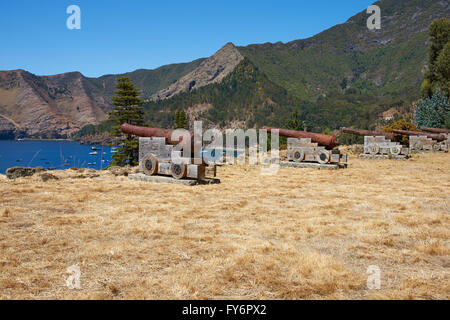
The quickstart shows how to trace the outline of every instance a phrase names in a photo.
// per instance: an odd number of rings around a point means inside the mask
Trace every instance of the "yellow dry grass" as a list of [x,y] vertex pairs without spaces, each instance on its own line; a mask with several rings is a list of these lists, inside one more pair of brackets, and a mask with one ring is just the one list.
[[[450,299],[449,266],[450,154],[423,154],[406,161],[386,160],[361,160],[351,157],[349,169],[336,171],[284,168],[276,176],[261,176],[258,166],[225,166],[217,169],[223,184],[193,187],[130,181],[125,177],[117,177],[105,172],[95,179],[74,178],[81,173],[75,171],[57,172],[61,180],[42,182],[36,176],[11,181],[0,177],[0,298],[49,299],[236,299]],[[366,269],[371,265],[378,265],[381,271],[381,290],[368,290]],[[67,268],[76,264],[81,270],[81,290],[71,290],[66,286]]]

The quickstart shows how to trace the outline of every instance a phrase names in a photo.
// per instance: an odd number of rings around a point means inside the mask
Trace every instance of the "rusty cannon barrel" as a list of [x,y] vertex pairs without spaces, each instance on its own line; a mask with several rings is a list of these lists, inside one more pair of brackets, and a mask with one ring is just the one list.
[[437,141],[440,142],[447,140],[448,138],[445,134],[441,134],[424,132],[411,131],[394,129],[393,132],[399,134],[411,136],[426,136],[426,137]]
[[[133,125],[127,123],[123,123],[120,128],[123,133],[128,134],[134,135],[140,137],[157,137],[166,138],[167,144],[173,145],[177,145],[182,141],[182,137],[179,138],[179,140],[172,140],[172,135],[175,130],[171,129],[166,129],[146,127]],[[191,134],[191,140],[193,143],[193,134]]]
[[262,129],[270,133],[274,130],[279,130],[279,135],[285,137],[302,139],[303,138],[310,138],[312,142],[316,143],[329,149],[333,149],[335,147],[339,145],[335,136],[314,133],[302,131],[298,131],[285,129],[275,128],[264,126]]
[[450,134],[450,129],[439,128],[425,127],[420,127],[421,130],[427,132],[440,134],[441,133],[446,134]]
[[383,132],[377,131],[373,131],[360,129],[344,128],[341,130],[345,133],[361,136],[383,136],[392,141],[394,140],[394,134],[392,133]]

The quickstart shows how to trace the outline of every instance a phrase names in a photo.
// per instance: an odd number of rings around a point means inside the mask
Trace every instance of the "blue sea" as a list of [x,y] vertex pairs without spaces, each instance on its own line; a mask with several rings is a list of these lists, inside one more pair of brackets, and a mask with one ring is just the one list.
[[71,167],[100,169],[106,167],[112,159],[111,147],[96,145],[83,145],[75,141],[55,140],[0,140],[0,173],[4,174],[9,167],[20,166],[32,167],[41,166],[49,170],[56,169],[67,169]]
[[[46,169],[51,170],[67,169],[71,167],[101,169],[107,167],[112,159],[114,148],[98,145],[84,145],[74,141],[60,140],[0,140],[0,174],[4,174],[8,168],[17,166],[32,167],[42,166]],[[239,155],[242,151],[229,150],[223,149],[218,149],[214,150],[204,150],[202,155],[211,161],[215,161],[225,154],[233,155],[235,157]]]

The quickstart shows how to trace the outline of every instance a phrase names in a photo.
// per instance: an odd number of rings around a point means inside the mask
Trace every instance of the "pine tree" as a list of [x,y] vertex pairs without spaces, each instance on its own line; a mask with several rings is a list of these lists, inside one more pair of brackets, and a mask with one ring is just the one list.
[[[305,129],[305,125],[304,121],[301,120],[297,110],[295,110],[291,116],[291,119],[288,120],[285,125],[286,129],[292,130],[301,131]],[[279,146],[283,146],[287,145],[287,138],[285,137],[280,136],[279,139]],[[269,149],[271,149],[271,138],[269,134],[268,143]]]
[[180,116],[180,111],[178,110],[177,109],[175,113],[174,128],[177,129],[178,129],[179,122]]
[[299,131],[304,130],[304,123],[302,122],[300,118],[297,110],[295,110],[292,115],[290,120],[287,122],[286,127],[287,129]]
[[187,118],[186,114],[184,110],[177,110],[175,114],[175,121],[174,125],[175,129],[187,129],[188,125]]
[[110,117],[108,120],[113,123],[112,131],[111,135],[120,138],[115,145],[118,146],[117,152],[114,153],[110,166],[122,166],[127,164],[132,165],[136,165],[138,162],[138,149],[139,143],[137,138],[132,135],[125,135],[121,132],[120,127],[122,124],[126,123],[134,125],[143,125],[143,109],[140,105],[144,103],[139,97],[140,93],[128,77],[121,77],[117,79],[115,96],[110,100],[114,106],[113,111],[109,113]]
[[447,62],[449,61],[450,50],[448,45],[450,42],[450,19],[442,18],[431,23],[429,30],[430,39],[429,54],[429,70],[426,75],[426,78],[422,84],[421,89],[423,95],[431,98],[436,89],[442,89],[448,96],[450,93],[449,85],[450,81]]
[[439,55],[436,60],[434,68],[436,77],[436,82],[438,87],[442,89],[448,98],[450,95],[450,42],[449,40],[441,51]]
[[415,114],[415,123],[418,127],[423,126],[427,127],[444,128],[450,128],[450,100],[438,89],[431,98],[426,98],[419,102],[416,107]]

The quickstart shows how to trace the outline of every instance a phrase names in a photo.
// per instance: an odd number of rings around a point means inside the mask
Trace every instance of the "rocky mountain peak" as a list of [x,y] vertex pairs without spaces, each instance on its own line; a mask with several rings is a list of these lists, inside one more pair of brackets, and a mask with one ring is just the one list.
[[204,61],[195,69],[168,87],[157,92],[150,98],[153,100],[160,100],[169,98],[179,93],[194,90],[212,83],[218,83],[226,76],[235,69],[235,68],[244,57],[240,53],[233,43],[229,42],[219,50],[212,56]]

